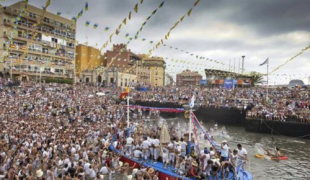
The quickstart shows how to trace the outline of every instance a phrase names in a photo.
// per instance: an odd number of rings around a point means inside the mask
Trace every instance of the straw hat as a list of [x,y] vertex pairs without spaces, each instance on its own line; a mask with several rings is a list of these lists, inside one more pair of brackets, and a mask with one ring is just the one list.
[[193,166],[198,167],[198,163],[195,161],[193,161],[192,164]]
[[153,168],[149,168],[148,171],[149,175],[150,174],[154,173],[155,170]]
[[43,171],[40,169],[36,171],[36,177],[38,177],[38,178],[43,176]]

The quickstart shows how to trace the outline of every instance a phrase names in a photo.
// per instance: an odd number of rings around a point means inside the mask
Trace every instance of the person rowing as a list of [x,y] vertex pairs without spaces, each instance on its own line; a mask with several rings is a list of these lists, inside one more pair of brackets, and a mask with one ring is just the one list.
[[270,151],[266,148],[262,148],[266,151],[267,155],[268,157],[269,155],[272,159],[273,160],[279,160],[279,159],[281,156],[280,150],[277,146],[275,149],[275,154],[270,153]]

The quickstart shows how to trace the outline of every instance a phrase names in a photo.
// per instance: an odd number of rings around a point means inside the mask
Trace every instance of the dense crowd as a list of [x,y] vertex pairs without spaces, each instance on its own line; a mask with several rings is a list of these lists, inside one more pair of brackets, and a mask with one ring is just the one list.
[[188,103],[189,95],[193,93],[196,94],[196,103],[201,106],[245,109],[250,110],[246,113],[248,117],[263,118],[267,120],[271,120],[284,121],[288,119],[293,119],[301,122],[310,123],[310,90],[303,90],[296,88],[288,89],[290,88],[272,88],[268,90],[268,99],[267,96],[267,92],[266,88],[257,87],[251,88],[241,88],[229,89],[221,88],[175,87],[165,88],[167,87],[159,87],[157,88],[151,88],[150,91],[140,92],[135,95],[135,99],[143,101],[155,101],[163,103],[167,103],[168,102],[180,104]]
[[[121,162],[122,155],[130,156],[139,159],[157,161],[161,159],[167,167],[176,172],[181,176],[196,177],[217,176],[220,169],[227,168],[228,163],[234,168],[234,163],[227,160],[219,161],[215,159],[222,156],[211,149],[198,153],[194,150],[192,156],[185,154],[186,142],[174,126],[168,126],[171,137],[170,143],[160,143],[159,138],[161,126],[146,124],[148,119],[158,118],[160,114],[156,111],[147,113],[142,109],[132,109],[130,113],[131,119],[129,127],[131,133],[130,137],[126,137],[127,122],[125,114],[126,107],[116,102],[117,98],[123,89],[118,88],[101,88],[82,84],[70,85],[51,83],[42,83],[22,82],[20,86],[6,87],[7,81],[1,79],[2,84],[0,91],[0,180],[22,180],[27,179],[66,180],[73,179],[92,180],[111,179],[155,180],[159,179],[158,174],[153,168],[147,167],[142,164],[130,164]],[[246,151],[240,146],[237,152],[240,161],[246,160]],[[119,152],[109,149],[111,142]],[[160,145],[163,149],[162,153],[158,152]],[[193,147],[195,150],[195,141],[193,137]],[[99,92],[106,93],[99,96]],[[237,158],[231,158],[232,162]]]

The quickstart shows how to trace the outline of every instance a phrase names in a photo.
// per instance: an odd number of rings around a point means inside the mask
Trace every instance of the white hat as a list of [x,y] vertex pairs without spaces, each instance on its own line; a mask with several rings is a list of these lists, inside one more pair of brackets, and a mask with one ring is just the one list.
[[42,177],[43,175],[43,171],[40,169],[36,171],[36,176],[38,177]]

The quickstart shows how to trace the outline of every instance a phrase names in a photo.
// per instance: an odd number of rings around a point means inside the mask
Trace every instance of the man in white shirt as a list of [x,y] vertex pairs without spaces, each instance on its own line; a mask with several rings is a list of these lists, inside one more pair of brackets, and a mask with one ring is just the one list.
[[230,161],[229,160],[229,146],[227,145],[227,141],[225,140],[223,140],[221,146],[221,157],[220,162]]
[[126,143],[126,149],[125,153],[126,155],[131,157],[132,155],[132,145],[134,141],[134,140],[130,135],[128,138],[127,136]]
[[136,150],[133,151],[134,158],[139,159],[142,157],[142,151],[140,151],[140,149],[138,147],[134,149]]
[[237,169],[242,169],[243,172],[245,170],[244,166],[245,168],[245,164],[247,160],[247,152],[245,148],[243,148],[241,144],[238,144],[237,147],[238,151],[237,160],[236,169],[239,170]]
[[186,155],[186,150],[187,144],[184,140],[183,138],[180,139],[181,143],[181,154],[184,158]]
[[142,155],[144,160],[147,160],[148,156],[148,152],[151,145],[147,139],[147,137],[144,137],[144,140],[141,145],[142,149],[142,154],[144,155]]
[[160,149],[159,144],[160,146],[160,141],[159,140],[156,136],[152,137],[155,139],[153,139],[154,151],[154,161],[156,162],[159,156]]

